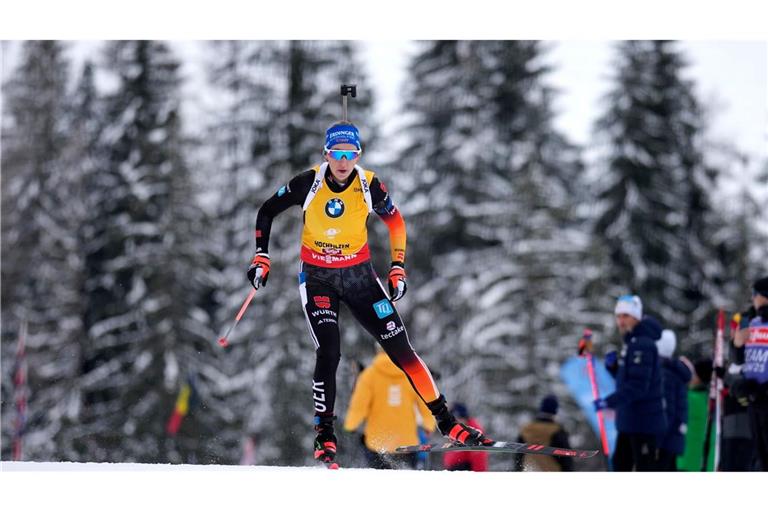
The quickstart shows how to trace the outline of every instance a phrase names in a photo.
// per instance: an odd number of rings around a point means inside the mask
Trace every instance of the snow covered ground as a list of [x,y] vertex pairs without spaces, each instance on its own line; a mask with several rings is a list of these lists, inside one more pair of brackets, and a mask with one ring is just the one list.
[[281,510],[356,511],[385,510],[390,512],[434,509],[436,504],[455,505],[463,509],[478,510],[477,505],[516,487],[525,475],[510,473],[469,473],[422,471],[383,471],[368,469],[343,469],[332,471],[319,467],[216,466],[129,464],[2,462],[0,502],[5,502],[9,495],[22,496],[16,500],[23,508],[0,507],[4,511],[32,510],[37,511],[86,510],[115,511],[202,510],[212,512],[251,510]]
[[649,508],[669,510],[678,503],[690,510],[696,503],[723,510],[746,502],[748,493],[737,490],[751,484],[768,483],[765,474],[736,474],[712,473],[700,474],[512,473],[497,472],[481,473],[435,471],[386,471],[354,468],[331,471],[321,467],[293,467],[84,463],[0,462],[0,511],[106,511],[111,512],[200,511],[211,512],[309,510],[316,511],[461,512],[539,510],[648,512]]

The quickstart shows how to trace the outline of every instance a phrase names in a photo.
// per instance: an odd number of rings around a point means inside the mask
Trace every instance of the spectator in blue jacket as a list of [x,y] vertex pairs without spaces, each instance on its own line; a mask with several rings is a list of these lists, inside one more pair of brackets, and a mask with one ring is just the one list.
[[686,363],[680,358],[673,357],[677,342],[676,336],[673,331],[665,329],[656,343],[660,358],[662,372],[663,390],[667,423],[667,429],[658,439],[658,469],[664,471],[677,471],[676,458],[683,454],[685,446],[685,434],[687,429],[688,411],[687,388],[693,374],[691,362]]
[[663,400],[661,367],[656,342],[661,336],[662,328],[658,321],[649,316],[643,316],[641,299],[635,295],[624,295],[618,299],[614,312],[617,326],[624,339],[621,355],[617,358],[616,389],[614,393],[604,398],[598,398],[594,403],[596,410],[615,409],[616,417],[617,440],[612,461],[614,471],[657,471],[657,437],[666,431],[666,419]]

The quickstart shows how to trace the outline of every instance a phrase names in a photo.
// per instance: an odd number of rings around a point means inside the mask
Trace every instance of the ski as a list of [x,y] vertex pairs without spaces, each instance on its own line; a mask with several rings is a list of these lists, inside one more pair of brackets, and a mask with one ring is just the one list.
[[530,443],[502,442],[495,442],[491,445],[469,446],[454,443],[434,444],[429,444],[406,446],[402,446],[395,449],[395,453],[434,452],[469,451],[478,451],[508,453],[521,453],[556,456],[583,458],[587,458],[592,457],[599,453],[599,450],[568,449]]

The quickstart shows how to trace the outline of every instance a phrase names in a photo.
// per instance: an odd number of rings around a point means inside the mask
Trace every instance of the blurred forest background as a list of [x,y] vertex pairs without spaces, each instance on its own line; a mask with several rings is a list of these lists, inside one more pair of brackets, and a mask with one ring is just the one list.
[[[618,294],[639,293],[647,311],[678,333],[679,352],[693,358],[710,353],[716,308],[744,309],[751,281],[768,269],[768,160],[748,161],[731,143],[706,139],[707,109],[684,74],[688,58],[674,41],[616,41],[607,94],[588,148],[577,146],[555,128],[553,102],[558,93],[546,84],[545,45],[535,41],[424,41],[410,57],[403,89],[401,145],[382,139],[373,110],[377,100],[357,41],[200,41],[207,96],[215,106],[187,116],[180,59],[169,42],[117,41],[100,43],[83,65],[74,66],[65,41],[19,42],[18,57],[2,88],[2,460],[10,459],[16,414],[14,378],[16,344],[25,323],[27,407],[24,434],[24,460],[200,463],[238,464],[246,438],[254,442],[256,464],[298,465],[311,464],[313,347],[301,312],[296,278],[301,210],[289,210],[276,220],[271,241],[272,273],[234,333],[230,351],[215,344],[251,288],[244,275],[254,249],[253,230],[258,206],[294,175],[320,161],[324,129],[340,117],[339,83],[357,83],[359,96],[350,103],[350,119],[360,127],[366,150],[362,163],[384,179],[408,225],[408,295],[398,304],[417,352],[441,376],[439,384],[450,401],[464,401],[494,438],[514,440],[544,394],[555,392],[561,399],[560,417],[576,446],[597,447],[599,443],[559,379],[560,364],[573,354],[584,326],[596,330],[598,355],[620,344],[611,313]],[[356,373],[355,361],[370,362],[375,342],[342,310],[342,356],[336,414],[344,415]],[[389,268],[386,226],[373,217],[369,223],[375,265],[381,276]],[[189,412],[174,435],[165,427],[181,390],[190,393]],[[352,458],[359,441],[351,435],[341,437],[341,456]],[[491,469],[510,469],[509,460],[492,457]],[[759,169],[746,182],[744,169]]]

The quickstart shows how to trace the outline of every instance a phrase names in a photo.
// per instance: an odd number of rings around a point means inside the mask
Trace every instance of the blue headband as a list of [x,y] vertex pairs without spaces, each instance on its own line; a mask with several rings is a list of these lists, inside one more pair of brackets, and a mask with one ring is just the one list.
[[359,149],[361,149],[360,139],[358,130],[354,125],[348,124],[336,125],[331,127],[326,131],[325,148],[329,149],[337,144],[354,144]]

